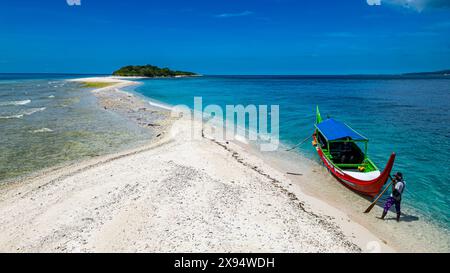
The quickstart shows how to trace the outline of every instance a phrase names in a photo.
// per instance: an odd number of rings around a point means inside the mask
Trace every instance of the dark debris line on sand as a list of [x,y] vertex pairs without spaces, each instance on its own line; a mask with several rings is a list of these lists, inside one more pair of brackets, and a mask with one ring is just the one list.
[[231,153],[233,158],[239,163],[248,168],[267,178],[271,183],[274,187],[287,196],[294,206],[298,208],[305,213],[309,215],[316,220],[318,224],[325,228],[325,229],[339,238],[343,242],[345,246],[353,250],[358,252],[362,252],[362,249],[358,246],[350,241],[348,239],[335,222],[329,221],[333,218],[326,216],[317,214],[311,211],[306,210],[303,202],[301,202],[295,194],[289,191],[282,186],[282,182],[272,177],[256,166],[251,165],[250,163],[246,162],[240,157],[239,153],[233,150],[224,144],[214,139],[206,137],[202,130],[202,137],[207,139],[216,144],[220,146],[227,151]]

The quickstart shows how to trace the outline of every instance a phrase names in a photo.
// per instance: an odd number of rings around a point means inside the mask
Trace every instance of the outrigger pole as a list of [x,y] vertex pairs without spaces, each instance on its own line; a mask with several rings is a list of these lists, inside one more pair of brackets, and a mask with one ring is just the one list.
[[389,175],[389,177],[391,180],[390,184],[385,187],[385,188],[379,195],[372,203],[364,212],[365,213],[369,213],[378,201],[380,198],[380,197],[384,195],[384,194],[387,190],[393,183],[394,181],[391,175]]

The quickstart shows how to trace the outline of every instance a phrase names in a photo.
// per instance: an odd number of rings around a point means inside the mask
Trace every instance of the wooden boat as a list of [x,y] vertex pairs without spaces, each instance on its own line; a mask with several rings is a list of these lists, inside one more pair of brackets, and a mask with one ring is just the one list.
[[378,194],[388,179],[394,163],[396,153],[392,153],[382,173],[367,155],[368,139],[344,123],[331,118],[323,120],[317,107],[315,130],[313,136],[313,145],[324,164],[334,177],[349,188],[361,194],[373,197]]

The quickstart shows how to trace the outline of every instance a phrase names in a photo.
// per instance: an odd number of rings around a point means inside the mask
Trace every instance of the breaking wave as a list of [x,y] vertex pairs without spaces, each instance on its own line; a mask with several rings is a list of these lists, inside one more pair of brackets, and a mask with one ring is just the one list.
[[33,130],[32,133],[42,133],[49,132],[53,132],[53,130],[48,128],[40,128],[42,129]]
[[40,108],[31,108],[24,111],[20,113],[14,115],[4,116],[0,116],[0,119],[7,119],[18,118],[22,118],[22,117],[31,115],[37,112],[40,112],[46,110],[46,107],[42,107]]
[[0,102],[0,106],[16,106],[25,105],[31,103],[31,100],[22,100],[18,101],[12,101]]

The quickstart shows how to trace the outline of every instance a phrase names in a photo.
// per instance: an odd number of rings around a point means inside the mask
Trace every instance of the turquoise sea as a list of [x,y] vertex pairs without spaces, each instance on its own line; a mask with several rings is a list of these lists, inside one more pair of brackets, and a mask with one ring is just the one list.
[[[280,105],[280,139],[286,146],[290,146],[311,135],[315,118],[315,108],[318,104],[323,116],[330,116],[346,122],[369,138],[369,155],[379,167],[383,168],[391,152],[398,153],[394,170],[403,172],[407,183],[404,205],[435,221],[445,229],[450,231],[450,176],[448,169],[450,162],[450,79],[442,78],[425,79],[417,78],[362,76],[349,77],[295,76],[207,76],[195,78],[141,80],[142,84],[133,91],[155,100],[172,105],[183,104],[192,106],[194,96],[202,96],[204,105],[217,104],[222,106],[239,104]],[[147,139],[147,134],[120,117],[97,107],[93,96],[75,83],[68,83],[63,79],[81,77],[77,75],[8,75],[0,75],[0,181],[29,173],[53,165],[110,152]],[[307,142],[295,151],[319,162],[319,158]]]
[[[318,104],[323,116],[330,116],[345,122],[369,138],[369,154],[380,169],[384,168],[391,152],[396,152],[397,156],[394,170],[403,172],[407,185],[404,201],[404,205],[413,208],[426,217],[435,220],[446,229],[450,229],[450,174],[448,170],[450,163],[450,78],[425,79],[417,78],[362,76],[349,77],[315,76],[209,76],[197,78],[165,79],[142,80],[143,84],[134,91],[154,99],[172,105],[183,104],[193,106],[194,96],[202,96],[204,108],[207,104],[230,105],[242,104],[269,105],[277,104],[280,108],[280,140],[288,146],[293,145],[312,134],[315,117],[315,108]],[[319,158],[308,142],[296,151],[319,162]]]

